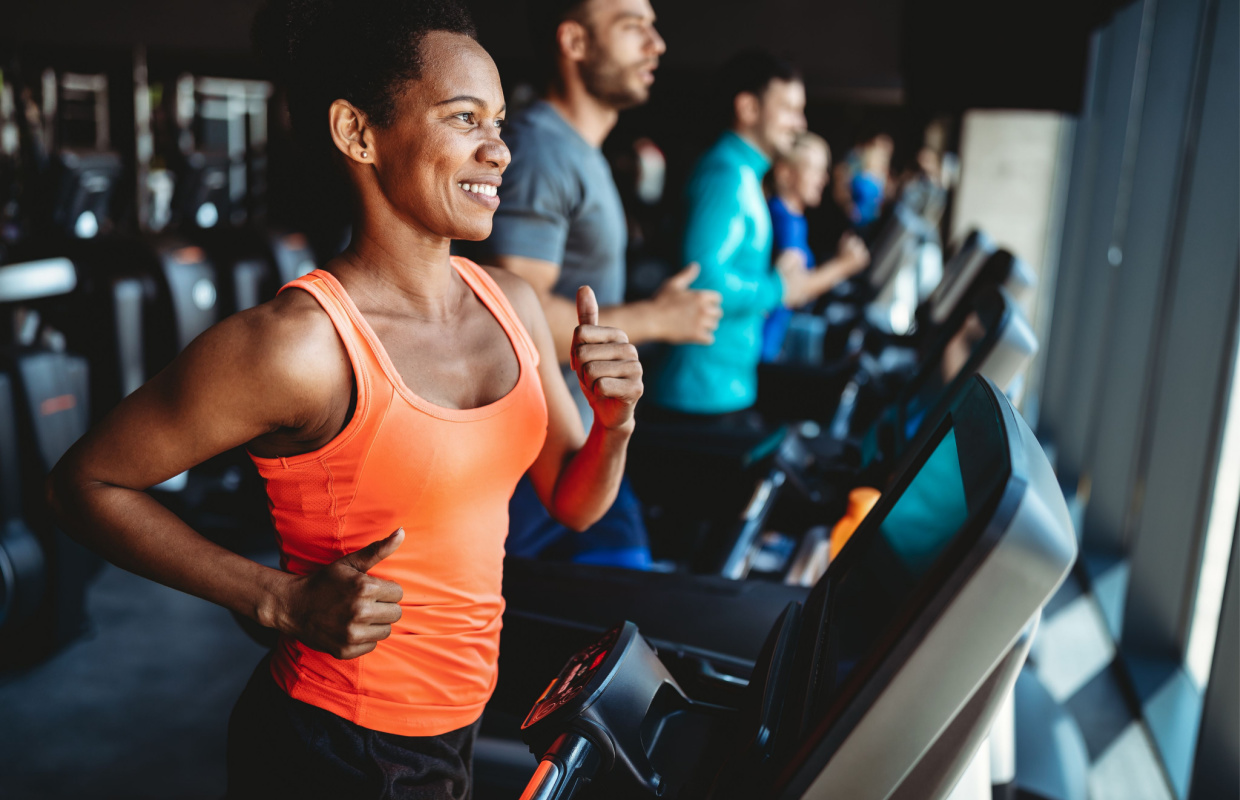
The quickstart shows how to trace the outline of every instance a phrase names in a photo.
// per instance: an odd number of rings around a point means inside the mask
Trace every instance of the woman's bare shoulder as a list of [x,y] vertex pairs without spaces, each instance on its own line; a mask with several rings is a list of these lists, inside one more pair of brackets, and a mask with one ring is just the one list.
[[495,282],[500,288],[516,313],[528,330],[534,330],[536,322],[544,315],[537,294],[531,285],[512,271],[500,267],[480,266]]
[[192,344],[190,350],[199,350],[193,361],[213,363],[221,367],[221,374],[244,376],[244,385],[255,381],[289,400],[297,398],[316,402],[350,389],[352,369],[347,352],[330,317],[312,296],[302,291],[288,290],[264,304],[234,314],[207,331]]

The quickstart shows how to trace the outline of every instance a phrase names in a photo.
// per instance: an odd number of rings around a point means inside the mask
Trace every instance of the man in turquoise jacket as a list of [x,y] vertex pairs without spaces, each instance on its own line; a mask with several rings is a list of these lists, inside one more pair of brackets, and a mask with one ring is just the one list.
[[686,189],[687,215],[683,241],[683,263],[698,263],[701,271],[692,288],[713,290],[721,294],[723,314],[711,345],[687,344],[673,346],[653,384],[653,402],[664,410],[702,418],[735,414],[751,407],[757,398],[757,368],[761,353],[763,323],[767,314],[782,304],[794,307],[813,299],[813,270],[805,269],[803,256],[791,250],[781,256],[772,270],[772,224],[761,183],[775,155],[791,151],[796,135],[805,128],[805,87],[795,66],[762,51],[749,51],[734,57],[724,66],[720,80],[731,110],[729,127],[697,163]]

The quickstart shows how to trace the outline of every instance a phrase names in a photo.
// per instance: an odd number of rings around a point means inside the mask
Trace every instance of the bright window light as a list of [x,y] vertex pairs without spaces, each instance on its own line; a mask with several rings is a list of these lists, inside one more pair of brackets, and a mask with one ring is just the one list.
[[1197,594],[1191,622],[1186,657],[1187,670],[1198,686],[1204,689],[1208,680],[1217,633],[1233,538],[1235,534],[1240,504],[1240,340],[1235,348],[1236,360],[1233,367],[1229,400],[1224,422],[1222,443],[1209,514]]

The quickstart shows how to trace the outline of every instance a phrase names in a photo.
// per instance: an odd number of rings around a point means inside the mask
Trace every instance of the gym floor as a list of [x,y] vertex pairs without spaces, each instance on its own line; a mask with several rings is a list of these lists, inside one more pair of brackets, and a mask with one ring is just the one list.
[[69,798],[221,798],[225,789],[225,745],[227,722],[234,702],[265,650],[245,635],[226,610],[107,565],[88,589],[88,611],[92,629],[43,664],[21,673],[0,675],[0,796],[9,800]]
[[[0,798],[7,800],[111,799],[120,800],[219,800],[226,789],[225,751],[228,715],[265,649],[250,639],[226,610],[106,564],[88,587],[86,599],[90,630],[48,660],[23,671],[0,673]],[[489,765],[484,773],[475,773],[474,800],[518,797],[537,762],[522,743],[488,735],[479,740],[475,753]],[[520,721],[494,711],[491,728],[507,731]],[[245,554],[263,563],[276,564],[273,550]]]

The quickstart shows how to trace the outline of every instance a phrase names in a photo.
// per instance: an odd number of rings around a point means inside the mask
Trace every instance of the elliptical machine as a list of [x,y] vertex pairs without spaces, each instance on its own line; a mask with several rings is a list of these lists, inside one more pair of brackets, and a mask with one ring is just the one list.
[[88,430],[90,415],[88,368],[85,358],[67,351],[63,335],[46,324],[39,310],[42,303],[73,291],[77,279],[73,264],[65,258],[0,266],[0,318],[4,323],[4,338],[0,340],[0,666],[26,665],[43,657],[86,630],[85,593],[88,582],[102,565],[102,559],[64,534],[53,523],[42,492],[44,478],[67,449]]
[[[166,365],[192,340],[222,317],[220,274],[203,247],[173,234],[126,231],[113,199],[120,193],[121,157],[108,149],[111,114],[107,76],[76,74],[45,69],[38,87],[26,87],[26,94],[41,99],[26,117],[39,121],[23,132],[29,171],[54,190],[44,193],[30,216],[32,234],[22,246],[27,258],[56,256],[69,258],[77,275],[73,292],[44,303],[43,318],[64,335],[68,348],[84,354],[91,365],[90,407],[97,420]],[[225,457],[152,488],[156,497],[219,542],[242,547],[264,518],[262,502],[241,491],[258,483],[255,475],[247,484],[245,464]],[[139,125],[138,156],[150,157],[149,141],[144,145]],[[135,98],[139,107],[146,92],[138,91]],[[50,166],[39,170],[40,158]],[[77,143],[88,140],[93,150]],[[149,217],[139,213],[138,223]],[[72,131],[72,140],[61,131]]]
[[[150,175],[159,174],[175,188],[164,198],[151,191],[152,208],[149,219],[177,226],[182,233],[206,250],[220,275],[222,315],[231,314],[269,300],[282,285],[315,269],[316,259],[306,235],[267,225],[268,123],[273,86],[265,81],[193,76],[185,72],[169,83],[173,88],[170,98],[154,92],[168,109],[151,104],[168,130],[160,139],[168,143],[168,152],[157,156],[165,168],[145,167]],[[166,207],[154,202],[166,199]]]

